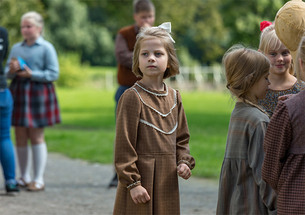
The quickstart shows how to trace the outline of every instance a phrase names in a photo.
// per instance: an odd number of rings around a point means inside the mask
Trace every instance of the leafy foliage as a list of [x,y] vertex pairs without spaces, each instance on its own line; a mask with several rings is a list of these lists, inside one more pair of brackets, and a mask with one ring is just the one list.
[[86,74],[80,62],[80,58],[78,54],[69,54],[63,54],[59,55],[60,74],[59,78],[56,82],[57,85],[63,87],[74,87],[79,86],[84,80],[85,82]]
[[[235,43],[242,43],[248,46],[257,47],[259,40],[259,25],[261,21],[266,20],[273,21],[277,10],[289,0],[228,0],[224,1],[216,0],[170,0],[164,1],[152,0],[156,8],[156,26],[167,21],[172,22],[173,32],[173,36],[176,41],[176,46],[178,53],[183,55],[180,59],[192,59],[192,61],[185,60],[186,63],[203,65],[215,63],[220,61],[225,50]],[[23,13],[31,10],[35,10],[43,14],[46,24],[46,39],[50,39],[59,52],[74,52],[80,55],[81,62],[87,62],[92,65],[115,65],[114,48],[114,39],[119,29],[124,26],[134,23],[133,16],[132,0],[29,0],[25,1],[13,0],[1,0],[0,13],[6,15],[0,17],[1,24],[9,29],[10,36],[12,44],[21,39],[19,31],[20,17]]]
[[30,11],[34,10],[40,13],[44,16],[45,14],[45,10],[44,6],[40,0],[28,0],[24,1],[16,0],[0,0],[0,15],[1,13],[0,20],[1,26],[7,28],[9,36],[10,43],[10,47],[11,46],[15,43],[22,40],[22,38],[20,32],[20,20],[22,15],[27,12]]

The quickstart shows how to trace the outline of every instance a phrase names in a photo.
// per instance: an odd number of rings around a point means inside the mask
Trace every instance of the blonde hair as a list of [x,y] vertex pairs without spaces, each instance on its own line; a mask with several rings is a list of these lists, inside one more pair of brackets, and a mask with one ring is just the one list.
[[157,27],[145,27],[147,28],[142,28],[138,35],[137,36],[137,40],[135,44],[133,55],[133,61],[132,70],[134,74],[138,77],[143,77],[143,73],[140,71],[139,64],[139,56],[142,42],[149,39],[155,38],[159,39],[163,43],[164,47],[167,52],[168,56],[168,62],[169,68],[167,68],[164,74],[164,79],[175,75],[179,74],[179,62],[176,53],[174,45],[170,37],[169,33],[164,30],[164,29]]
[[36,26],[41,28],[41,32],[42,32],[44,25],[43,17],[38,13],[34,11],[32,11],[25,13],[21,18],[21,22],[25,20],[29,21],[30,22]]
[[225,70],[225,74],[227,82],[226,86],[230,91],[232,95],[243,100],[243,101],[248,100],[252,101],[248,97],[249,89],[262,77],[268,73],[270,68],[270,63],[267,57],[263,54],[255,50],[245,47],[241,45],[234,45],[224,54],[222,62]]
[[[303,70],[305,67],[305,37],[304,35],[301,39],[298,49],[297,54],[297,61],[299,61],[299,59],[300,59],[303,66]],[[302,71],[300,67],[299,63],[300,62],[296,62],[295,70],[296,76],[297,74],[298,81],[305,80],[301,78],[304,78],[304,73],[305,71]]]
[[[277,35],[273,24],[264,29],[261,33],[260,37],[259,50],[265,54],[265,55],[271,50],[276,50],[280,49],[281,46],[284,45],[280,40]],[[293,75],[294,74],[293,65],[293,61],[289,69],[289,73]]]

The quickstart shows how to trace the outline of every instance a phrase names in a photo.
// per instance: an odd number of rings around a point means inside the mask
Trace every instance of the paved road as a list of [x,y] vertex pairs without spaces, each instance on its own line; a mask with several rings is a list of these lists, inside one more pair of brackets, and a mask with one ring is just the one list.
[[[70,159],[59,154],[50,153],[48,160],[45,178],[46,184],[46,189],[44,192],[32,193],[23,190],[18,196],[12,197],[5,195],[2,172],[0,175],[0,215],[107,215],[112,213],[116,189],[108,189],[107,186],[113,174],[112,165],[91,164],[81,160],[76,160]],[[217,197],[217,189],[218,185],[217,181],[191,177],[188,181],[180,180],[180,188],[181,210],[181,215],[195,215],[199,214],[204,215],[215,214],[215,209]]]

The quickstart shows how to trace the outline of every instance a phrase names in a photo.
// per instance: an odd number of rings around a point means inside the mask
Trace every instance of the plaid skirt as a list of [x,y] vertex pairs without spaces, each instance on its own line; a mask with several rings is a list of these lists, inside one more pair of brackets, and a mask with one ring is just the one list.
[[51,82],[43,83],[45,82],[38,82],[32,81],[29,79],[14,78],[10,86],[10,89],[13,97],[14,103],[12,122],[12,126],[18,126],[35,128],[39,128],[53,125],[61,122],[59,107],[53,83]]

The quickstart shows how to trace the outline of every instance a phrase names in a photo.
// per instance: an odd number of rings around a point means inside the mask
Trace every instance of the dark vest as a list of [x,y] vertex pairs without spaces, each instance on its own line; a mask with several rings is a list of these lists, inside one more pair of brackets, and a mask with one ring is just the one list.
[[[120,85],[127,86],[132,86],[138,79],[134,74],[131,69],[119,64],[118,65],[118,75],[117,73],[118,82]],[[127,42],[128,48],[131,52],[132,51],[134,50],[134,46],[136,42],[136,38],[137,32],[135,32],[135,27],[133,24],[132,26],[128,26],[123,28],[119,31],[119,35],[120,34],[124,37]]]

